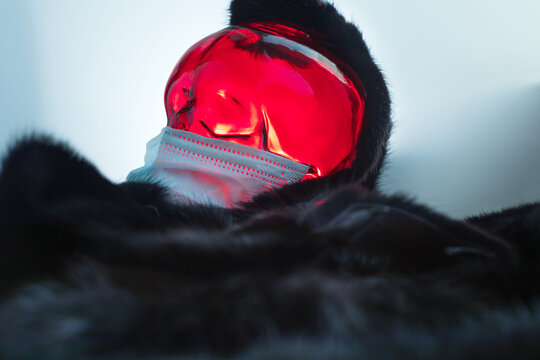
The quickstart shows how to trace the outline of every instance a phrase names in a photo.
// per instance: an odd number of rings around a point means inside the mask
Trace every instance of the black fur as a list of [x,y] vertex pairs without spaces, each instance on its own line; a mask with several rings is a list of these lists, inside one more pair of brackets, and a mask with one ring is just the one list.
[[[0,358],[156,358],[177,355],[210,358],[326,359],[387,358],[474,358],[496,354],[505,357],[534,358],[540,349],[540,321],[538,263],[538,204],[518,211],[530,234],[528,242],[519,236],[503,239],[506,232],[491,228],[488,218],[469,220],[494,232],[489,233],[466,222],[452,220],[401,197],[385,197],[351,183],[332,189],[322,184],[317,193],[314,186],[284,188],[235,210],[190,206],[179,207],[166,201],[165,190],[150,184],[111,184],[94,167],[62,145],[57,145],[46,139],[31,139],[16,146],[4,161],[0,178],[0,211],[3,231],[2,248],[2,301],[0,307]],[[502,224],[507,217],[500,215],[492,221]]]
[[381,71],[375,63],[363,38],[356,26],[346,21],[331,4],[316,0],[232,0],[230,7],[230,25],[240,25],[252,22],[275,22],[304,30],[308,34],[354,71],[363,84],[366,96],[365,101],[365,112],[353,170],[344,173],[339,176],[349,180],[353,179],[362,182],[364,186],[370,189],[374,187],[387,152],[387,142],[391,129],[389,93]]

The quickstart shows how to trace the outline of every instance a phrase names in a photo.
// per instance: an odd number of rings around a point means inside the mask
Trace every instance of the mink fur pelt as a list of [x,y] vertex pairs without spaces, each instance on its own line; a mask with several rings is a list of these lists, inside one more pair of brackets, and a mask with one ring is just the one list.
[[351,359],[364,358],[457,359],[486,357],[509,358],[536,358],[540,352],[539,256],[540,205],[534,204],[465,221],[455,221],[399,196],[381,196],[352,183],[329,187],[325,179],[296,185],[259,196],[254,202],[235,210],[195,206],[178,206],[167,202],[165,190],[151,184],[114,184],[103,178],[93,166],[66,147],[43,137],[21,141],[4,160],[0,177],[0,220],[3,233],[1,251],[0,358],[80,359],[93,358],[168,358],[181,355],[189,359]]

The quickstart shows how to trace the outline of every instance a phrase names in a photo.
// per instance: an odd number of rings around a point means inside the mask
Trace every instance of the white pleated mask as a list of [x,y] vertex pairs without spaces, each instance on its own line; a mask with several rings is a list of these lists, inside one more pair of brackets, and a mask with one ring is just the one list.
[[145,158],[145,165],[129,173],[126,181],[139,182],[152,182],[160,184],[168,188],[172,197],[177,201],[228,207],[234,207],[236,203],[250,201],[254,196],[270,189],[300,181],[306,174],[309,167],[266,151],[217,139],[212,139],[188,132],[165,127],[158,136],[148,142]]

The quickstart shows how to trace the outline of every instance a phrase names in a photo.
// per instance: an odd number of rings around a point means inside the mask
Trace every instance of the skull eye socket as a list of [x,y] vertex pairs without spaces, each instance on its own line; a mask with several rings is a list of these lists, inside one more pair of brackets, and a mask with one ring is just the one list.
[[191,96],[190,92],[190,88],[184,87],[172,87],[169,93],[169,103],[167,107],[168,122],[168,126],[179,129],[184,130],[188,130],[191,124],[190,125],[191,120],[186,116],[181,116],[190,110],[195,104],[195,99]]
[[168,90],[166,97],[167,101],[166,108],[169,122],[173,116],[193,98],[192,94],[191,85],[190,79],[181,76],[180,78],[176,80]]

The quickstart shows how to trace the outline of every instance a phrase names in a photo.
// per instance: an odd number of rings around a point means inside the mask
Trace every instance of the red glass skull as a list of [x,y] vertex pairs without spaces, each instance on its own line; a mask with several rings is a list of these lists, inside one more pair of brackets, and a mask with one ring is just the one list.
[[304,179],[332,174],[342,169],[349,168],[356,155],[355,147],[361,127],[364,107],[363,91],[358,79],[354,83],[350,79],[352,72],[345,73],[328,54],[323,54],[306,45],[310,41],[309,36],[298,30],[279,25],[250,23],[249,27],[229,27],[209,36],[191,47],[178,62],[168,81],[165,94],[165,101],[169,127],[187,131],[207,137],[225,140],[272,152],[294,161],[309,165],[312,170]]

